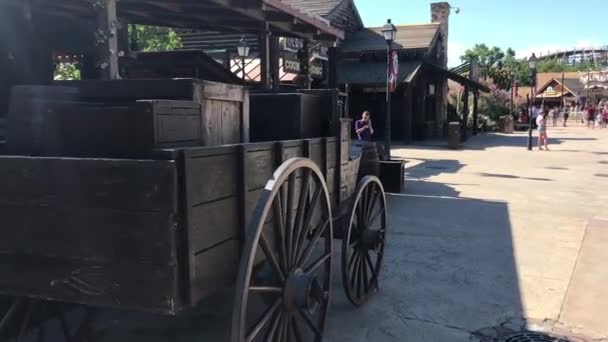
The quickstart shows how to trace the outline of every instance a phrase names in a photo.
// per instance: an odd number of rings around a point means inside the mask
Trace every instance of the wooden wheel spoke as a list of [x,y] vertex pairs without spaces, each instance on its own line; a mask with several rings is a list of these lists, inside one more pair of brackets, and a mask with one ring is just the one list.
[[330,223],[330,220],[326,220],[322,226],[318,228],[313,237],[310,241],[307,247],[302,256],[298,261],[296,265],[300,267],[305,264],[305,263],[312,253],[314,247],[317,243],[319,240],[321,236],[326,230]]
[[24,300],[22,299],[15,299],[6,313],[0,321],[0,336],[9,325],[9,322],[13,320],[13,317],[17,312],[20,306],[24,305]]
[[282,312],[278,311],[274,318],[273,322],[267,334],[266,339],[267,342],[271,342],[273,341],[278,328],[281,323],[283,316]]
[[352,274],[353,270],[353,264],[355,263],[357,255],[359,254],[358,250],[354,250],[349,259],[348,268],[349,275],[350,274]]
[[361,298],[361,289],[363,273],[362,268],[364,264],[363,257],[364,256],[360,256],[359,259],[357,271],[357,282],[356,280],[357,289],[356,287],[357,293],[357,297]]
[[[370,202],[367,209],[366,216],[366,224],[369,226],[373,221],[370,220],[370,218],[374,209],[376,208],[378,203],[379,203],[380,197],[380,191],[379,189],[376,191],[372,191]],[[376,187],[375,183],[373,187]]]
[[360,242],[358,239],[356,239],[350,243],[348,248],[350,249],[354,249],[359,246]]
[[357,254],[354,261],[353,266],[352,272],[349,273],[352,275],[351,282],[351,288],[355,289],[355,283],[357,282],[359,271],[359,266],[358,266],[360,262],[360,254]]
[[282,299],[280,298],[275,301],[273,305],[265,311],[262,317],[258,321],[255,325],[251,332],[246,336],[246,342],[250,342],[253,341],[264,327],[270,320],[274,314],[276,310],[278,310],[281,303],[282,303]]
[[295,315],[291,317],[291,324],[295,342],[303,342],[303,338],[298,322],[297,318]]
[[285,237],[286,226],[285,225],[285,218],[283,214],[282,201],[280,193],[278,193],[274,201],[273,208],[273,212],[275,224],[274,226],[275,228],[278,241],[280,257],[279,258],[280,264],[284,273],[288,273],[287,257],[284,237]]
[[307,206],[306,206],[309,194],[309,189],[312,171],[308,169],[304,171],[304,173],[300,193],[295,221],[293,231],[293,250],[290,261],[290,265],[294,265],[297,260],[298,252],[299,248],[300,236],[303,229],[303,225]]
[[302,225],[303,229],[300,231],[297,242],[296,249],[297,247],[296,264],[300,259],[304,250],[304,244],[311,230],[312,220],[320,198],[322,187],[317,184],[314,192],[308,205],[304,221]]
[[386,208],[385,207],[381,207],[383,208],[377,212],[374,216],[370,218],[369,225],[370,227],[373,224],[378,217],[380,215],[385,212]]
[[287,243],[287,260],[288,266],[291,266],[290,260],[293,258],[293,240],[295,219],[294,212],[294,201],[296,184],[296,172],[294,171],[289,175],[289,179],[287,185],[287,212],[286,216],[287,222],[287,227],[285,239]]
[[378,279],[374,264],[373,263],[370,256],[369,257],[369,253],[366,252],[365,254],[365,258],[368,265],[371,271],[372,278],[371,278],[370,282],[373,288],[374,284],[378,281]]
[[[362,260],[362,274],[363,286],[364,294],[370,293],[369,292],[368,273],[367,269],[367,265],[365,261],[366,260]],[[367,254],[367,252],[363,252],[366,256]]]
[[298,310],[299,313],[304,320],[309,329],[313,331],[316,336],[319,337],[321,336],[321,332],[319,328],[314,324],[312,317],[306,312],[302,310]]
[[264,253],[269,261],[274,270],[277,274],[282,282],[286,281],[286,277],[280,266],[278,261],[265,237],[263,232],[261,232],[260,239],[260,244]]
[[250,286],[249,289],[250,292],[263,293],[272,293],[281,294],[284,290],[280,287],[266,286]]
[[304,270],[304,273],[308,274],[312,274],[313,273],[324,263],[331,257],[331,253],[327,253],[319,258],[313,263]]
[[35,303],[36,302],[30,301],[29,301],[27,305],[26,311],[19,330],[19,333],[16,340],[17,342],[21,342],[25,336],[27,332],[27,330],[30,324],[32,314],[34,309]]

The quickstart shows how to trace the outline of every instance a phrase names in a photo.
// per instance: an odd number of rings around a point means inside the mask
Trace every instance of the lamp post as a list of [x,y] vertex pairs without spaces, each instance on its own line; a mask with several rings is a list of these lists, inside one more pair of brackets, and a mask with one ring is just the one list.
[[238,55],[241,59],[242,73],[242,83],[245,84],[245,79],[246,75],[245,68],[245,58],[249,56],[250,50],[250,48],[243,35],[237,46],[237,51]]
[[397,30],[395,26],[391,23],[391,19],[388,19],[386,24],[382,27],[382,33],[386,41],[387,45],[387,68],[386,91],[386,110],[385,133],[385,142],[384,146],[386,159],[390,161],[391,131],[391,88],[390,84],[391,68],[391,60],[392,44],[395,39]]
[[[533,108],[535,104],[535,96],[536,88],[535,90],[536,82],[536,65],[537,59],[534,52],[528,61],[531,72],[531,82],[530,80],[531,102]],[[529,116],[530,117],[529,121],[528,142],[528,150],[532,151],[532,130],[533,122],[532,109]]]

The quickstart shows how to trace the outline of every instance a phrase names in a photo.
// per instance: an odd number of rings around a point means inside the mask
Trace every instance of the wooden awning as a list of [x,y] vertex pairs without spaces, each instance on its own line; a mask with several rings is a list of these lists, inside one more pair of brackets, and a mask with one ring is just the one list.
[[[117,4],[119,17],[127,19],[130,23],[181,28],[204,29],[243,33],[259,33],[267,30],[275,34],[283,36],[294,36],[304,38],[320,40],[329,40],[344,39],[344,32],[332,26],[327,20],[304,13],[278,0],[119,0]],[[27,11],[50,14],[48,15],[69,17],[70,19],[93,20],[96,15],[94,2],[82,0],[29,1],[17,0],[1,0],[0,5],[0,11],[3,6],[20,7]]]

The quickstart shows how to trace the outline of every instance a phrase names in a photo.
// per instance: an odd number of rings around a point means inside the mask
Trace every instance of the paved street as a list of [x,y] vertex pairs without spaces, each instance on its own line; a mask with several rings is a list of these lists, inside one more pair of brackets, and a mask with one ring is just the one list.
[[600,132],[576,127],[549,130],[552,151],[526,151],[526,135],[485,135],[470,139],[464,150],[458,151],[429,147],[409,147],[396,150],[395,154],[407,160],[407,183],[403,194],[390,196],[391,230],[382,290],[378,297],[363,309],[355,310],[347,306],[342,296],[337,294],[330,321],[330,341],[469,341],[471,333],[478,332],[480,337],[496,335],[496,329],[488,329],[502,324],[511,330],[519,330],[525,323],[532,329],[581,334],[588,338],[604,339],[608,338],[608,316],[604,315],[608,302],[608,268],[605,264],[608,255],[608,129]]

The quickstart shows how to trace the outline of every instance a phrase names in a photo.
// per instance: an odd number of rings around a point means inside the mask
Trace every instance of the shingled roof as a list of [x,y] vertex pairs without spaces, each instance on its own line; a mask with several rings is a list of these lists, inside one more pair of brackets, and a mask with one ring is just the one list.
[[324,17],[330,14],[337,6],[341,4],[343,0],[281,0],[282,2],[291,6],[303,12],[313,15]]
[[[430,23],[432,24],[408,25],[401,25],[397,26],[397,35],[392,48],[401,50],[410,49],[427,49],[431,47],[438,34],[439,23]],[[380,51],[386,50],[386,43],[381,31],[383,27],[371,27],[352,34],[344,41],[341,47],[343,52]]]

